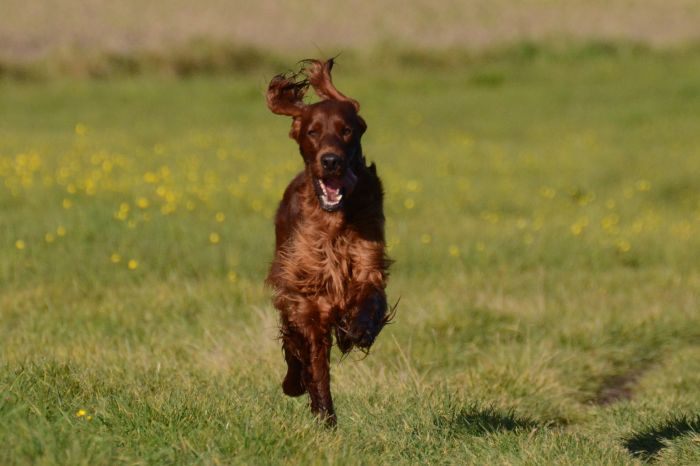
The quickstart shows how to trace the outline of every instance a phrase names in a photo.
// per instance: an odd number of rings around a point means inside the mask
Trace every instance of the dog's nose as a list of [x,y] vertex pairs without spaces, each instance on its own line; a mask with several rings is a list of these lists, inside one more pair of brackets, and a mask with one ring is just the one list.
[[321,164],[323,169],[326,174],[338,174],[342,171],[343,165],[343,158],[336,154],[326,154],[321,157]]

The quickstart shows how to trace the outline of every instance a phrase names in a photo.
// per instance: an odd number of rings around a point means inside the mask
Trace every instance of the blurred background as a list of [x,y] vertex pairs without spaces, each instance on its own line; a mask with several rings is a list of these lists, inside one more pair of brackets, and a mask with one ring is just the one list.
[[573,40],[578,41],[620,41],[646,45],[657,48],[681,46],[700,39],[700,7],[695,0],[596,0],[574,1],[546,0],[480,0],[432,2],[425,0],[372,2],[366,1],[299,2],[206,0],[202,2],[166,1],[46,0],[28,3],[18,0],[4,0],[0,20],[0,71],[43,60],[56,61],[75,73],[82,72],[86,62],[97,68],[99,55],[108,55],[115,60],[120,57],[135,66],[136,56],[148,53],[152,59],[175,54],[197,54],[191,48],[208,46],[226,50],[250,48],[292,56],[313,54],[332,55],[341,51],[365,52],[380,47],[418,48],[424,50],[447,49],[486,50],[527,41]]

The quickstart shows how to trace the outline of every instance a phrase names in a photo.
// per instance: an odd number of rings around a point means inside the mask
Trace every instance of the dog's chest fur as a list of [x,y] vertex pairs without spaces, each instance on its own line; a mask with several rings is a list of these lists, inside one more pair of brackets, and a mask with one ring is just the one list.
[[287,285],[293,284],[296,292],[308,296],[325,296],[331,306],[344,307],[349,286],[354,278],[356,267],[356,252],[358,240],[357,236],[341,217],[343,214],[329,214],[321,212],[307,212],[309,216],[300,220],[287,243],[280,252],[280,268]]
[[351,220],[345,212],[328,213],[321,210],[316,202],[310,202],[310,196],[315,196],[312,189],[304,189],[298,195],[299,208],[295,223],[283,245],[278,250],[268,278],[269,282],[280,292],[283,286],[286,297],[291,293],[300,297],[317,297],[329,309],[343,310],[352,302],[358,289],[365,285],[370,285],[383,289],[388,265],[384,252],[383,227],[380,198],[379,210],[368,215],[357,216],[363,221]]

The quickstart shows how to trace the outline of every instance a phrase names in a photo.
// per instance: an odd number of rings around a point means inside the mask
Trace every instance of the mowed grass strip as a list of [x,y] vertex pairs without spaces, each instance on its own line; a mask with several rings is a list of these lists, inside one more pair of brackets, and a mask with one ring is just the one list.
[[318,463],[343,464],[627,464],[646,461],[674,464],[698,464],[699,363],[700,157],[700,54],[643,52],[631,54],[496,60],[455,67],[355,68],[337,65],[337,87],[360,101],[369,126],[363,148],[386,182],[387,241],[395,261],[388,296],[400,302],[395,322],[384,330],[369,357],[333,358],[333,387],[340,419],[337,431],[325,431],[310,418],[305,399],[284,398],[279,385],[284,372],[275,315],[262,282],[273,251],[272,214],[286,184],[302,164],[288,133],[289,122],[266,111],[262,92],[270,76],[169,79],[147,77],[106,82],[59,80],[41,84],[0,82],[0,330],[2,365],[0,369],[0,464],[65,464]]

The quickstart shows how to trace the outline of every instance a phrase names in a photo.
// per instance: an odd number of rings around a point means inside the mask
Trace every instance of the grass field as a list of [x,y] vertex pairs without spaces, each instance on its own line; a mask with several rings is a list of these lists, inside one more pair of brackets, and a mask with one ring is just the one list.
[[302,163],[287,135],[289,121],[267,112],[262,94],[269,74],[182,79],[147,77],[103,81],[54,80],[43,83],[0,82],[0,440],[0,464],[501,464],[699,464],[700,452],[700,52],[600,51],[577,55],[510,55],[464,65],[347,66],[341,59],[335,71],[338,88],[359,100],[370,128],[363,143],[369,159],[376,161],[386,186],[387,234],[394,265],[388,293],[392,301],[401,298],[395,323],[382,332],[369,358],[333,356],[333,387],[339,419],[337,431],[323,430],[310,417],[305,399],[286,399],[280,389],[284,366],[268,291],[262,284],[273,246],[272,215],[284,187]]

